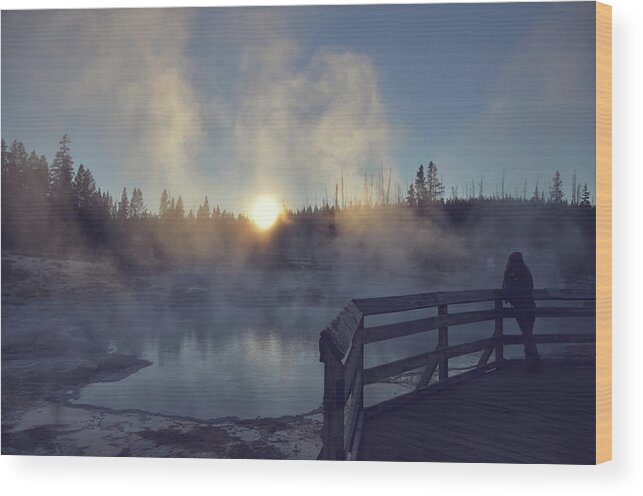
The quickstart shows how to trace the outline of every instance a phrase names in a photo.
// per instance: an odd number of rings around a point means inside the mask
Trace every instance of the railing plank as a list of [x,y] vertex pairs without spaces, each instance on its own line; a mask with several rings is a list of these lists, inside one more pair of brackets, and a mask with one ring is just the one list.
[[496,310],[481,310],[477,311],[455,313],[391,324],[364,328],[364,343],[368,344],[394,338],[401,337],[446,327],[461,325],[471,323],[481,322],[487,320],[494,320],[496,317]]
[[355,304],[359,307],[364,316],[406,311],[432,307],[442,304],[471,303],[492,300],[502,296],[501,290],[493,289],[488,290],[479,290],[448,292],[437,292],[379,298],[359,299],[353,300]]
[[596,296],[595,290],[579,289],[568,289],[547,288],[543,289],[538,289],[534,290],[533,295],[535,300],[595,300]]
[[[421,367],[432,359],[438,360],[445,350],[437,347],[436,350],[416,355],[366,369],[364,373],[364,384],[371,384],[390,377]],[[506,345],[521,344],[525,341],[522,335],[505,335],[500,338],[495,337],[449,346],[446,350],[449,359],[483,350],[487,348],[494,348],[499,342]],[[593,343],[595,338],[594,334],[536,334],[533,341],[540,344],[571,343]]]
[[431,352],[427,352],[398,360],[384,364],[369,368],[364,370],[364,384],[366,385],[375,383],[383,379],[400,374],[407,371],[422,367],[433,356],[439,357],[439,351],[435,351]]
[[[438,329],[444,326],[450,327],[491,320],[497,320],[499,310],[503,318],[515,318],[513,308],[507,307],[498,309],[482,310],[456,313],[378,326],[364,327],[364,345],[394,338],[402,337]],[[536,307],[536,316],[543,318],[590,317],[595,316],[595,309],[591,307]]]
[[[495,300],[503,297],[502,289],[484,289],[478,290],[443,292],[436,292],[377,298],[357,299],[352,301],[359,309],[364,316],[407,311],[437,306],[443,304],[451,305],[456,304],[472,303]],[[545,288],[534,290],[533,294],[534,300],[595,300],[595,290]]]
[[364,384],[371,384],[383,379],[391,377],[421,367],[434,357],[439,360],[442,354],[446,352],[447,358],[451,358],[479,351],[490,345],[495,345],[497,339],[493,338],[489,338],[476,341],[451,346],[445,349],[441,348],[437,348],[431,352],[427,352],[373,367],[364,370]]
[[[584,333],[580,334],[534,334],[533,341],[537,344],[580,344],[595,343],[596,334],[590,333]],[[505,345],[524,344],[524,337],[522,334],[510,335],[505,334],[502,339]]]
[[[594,307],[536,307],[536,317],[547,318],[563,318],[594,317],[596,313]],[[514,317],[514,312],[512,308],[506,308],[503,310],[505,318]]]

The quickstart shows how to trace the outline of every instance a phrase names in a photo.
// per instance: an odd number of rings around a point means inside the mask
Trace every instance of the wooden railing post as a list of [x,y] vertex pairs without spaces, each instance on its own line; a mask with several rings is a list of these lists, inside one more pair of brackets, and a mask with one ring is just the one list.
[[363,317],[359,323],[357,328],[349,357],[345,365],[346,374],[345,378],[346,394],[346,402],[344,408],[345,423],[346,422],[344,434],[345,458],[348,460],[356,460],[358,456],[361,439],[361,433],[363,425],[364,395],[364,364]]
[[[446,380],[448,377],[448,326],[443,326],[439,327],[438,340],[438,345],[441,351],[440,352],[439,370],[438,377],[439,381]],[[448,315],[448,305],[438,305],[438,316],[444,316]]]
[[504,322],[503,313],[503,299],[496,299],[494,307],[497,315],[495,321],[494,337],[498,340],[495,349],[495,354],[496,362],[503,359],[504,344],[503,337],[503,320]]
[[359,353],[358,376],[356,379],[359,383],[359,388],[358,407],[361,413],[364,407],[364,342],[363,338],[364,332],[364,320],[363,317],[360,321],[358,328],[359,337],[358,339]]
[[322,458],[328,460],[345,460],[344,443],[344,419],[345,391],[344,368],[341,362],[337,360],[327,347],[322,345],[321,349],[322,359],[324,363],[324,382],[323,415],[324,421],[322,433],[323,447]]

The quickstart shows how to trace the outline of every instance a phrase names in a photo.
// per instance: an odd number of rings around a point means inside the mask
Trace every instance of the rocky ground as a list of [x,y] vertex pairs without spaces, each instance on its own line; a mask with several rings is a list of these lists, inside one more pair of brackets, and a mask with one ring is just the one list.
[[[70,403],[82,386],[94,382],[119,380],[151,364],[136,357],[112,352],[103,342],[91,334],[80,331],[53,333],[35,329],[19,334],[3,324],[2,333],[2,454],[114,456],[314,459],[321,448],[321,413],[317,411],[295,416],[249,419],[228,418],[205,421],[197,419],[175,417],[140,411],[118,411]],[[114,269],[111,264],[86,261],[51,260],[32,257],[2,256],[2,307],[3,317],[14,305],[23,305],[35,299],[46,299],[55,294],[81,293],[88,296],[99,296],[104,293],[118,291],[137,283],[135,278]]]

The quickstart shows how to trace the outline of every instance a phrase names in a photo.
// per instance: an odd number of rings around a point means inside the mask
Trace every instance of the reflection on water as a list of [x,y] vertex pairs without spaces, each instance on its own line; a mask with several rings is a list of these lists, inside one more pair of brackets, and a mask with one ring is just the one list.
[[[154,364],[118,382],[92,384],[82,390],[80,402],[120,409],[135,408],[167,414],[205,418],[213,418],[231,415],[243,417],[278,416],[289,413],[309,411],[319,406],[322,392],[317,383],[321,373],[314,332],[304,332],[287,324],[279,329],[262,328],[247,315],[240,319],[247,322],[245,327],[241,321],[234,329],[216,321],[216,312],[212,312],[210,329],[191,329],[187,323],[183,323],[171,345],[161,336],[148,332],[142,339],[140,356]],[[312,321],[325,319],[317,309],[309,309]]]
[[[184,272],[164,274],[155,278],[144,290],[106,302],[84,305],[91,313],[91,321],[107,323],[101,333],[110,336],[109,346],[111,350],[135,355],[154,364],[118,382],[92,384],[83,388],[77,402],[119,409],[139,409],[159,413],[202,418],[276,416],[306,412],[321,406],[323,391],[323,364],[319,363],[318,334],[354,295],[382,295],[385,291],[410,292],[421,286],[409,280],[401,280],[395,288],[389,283],[372,283],[360,288],[339,283],[330,271],[309,269],[278,275],[273,272],[260,270],[228,273]],[[66,314],[67,320],[82,321],[83,316],[72,311]]]

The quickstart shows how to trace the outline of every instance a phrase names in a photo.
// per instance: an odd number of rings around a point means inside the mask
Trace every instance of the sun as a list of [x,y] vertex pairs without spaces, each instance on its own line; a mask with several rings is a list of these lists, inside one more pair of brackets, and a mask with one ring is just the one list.
[[265,230],[271,227],[278,218],[282,210],[279,204],[270,196],[262,196],[255,202],[250,213],[250,218],[260,230]]

